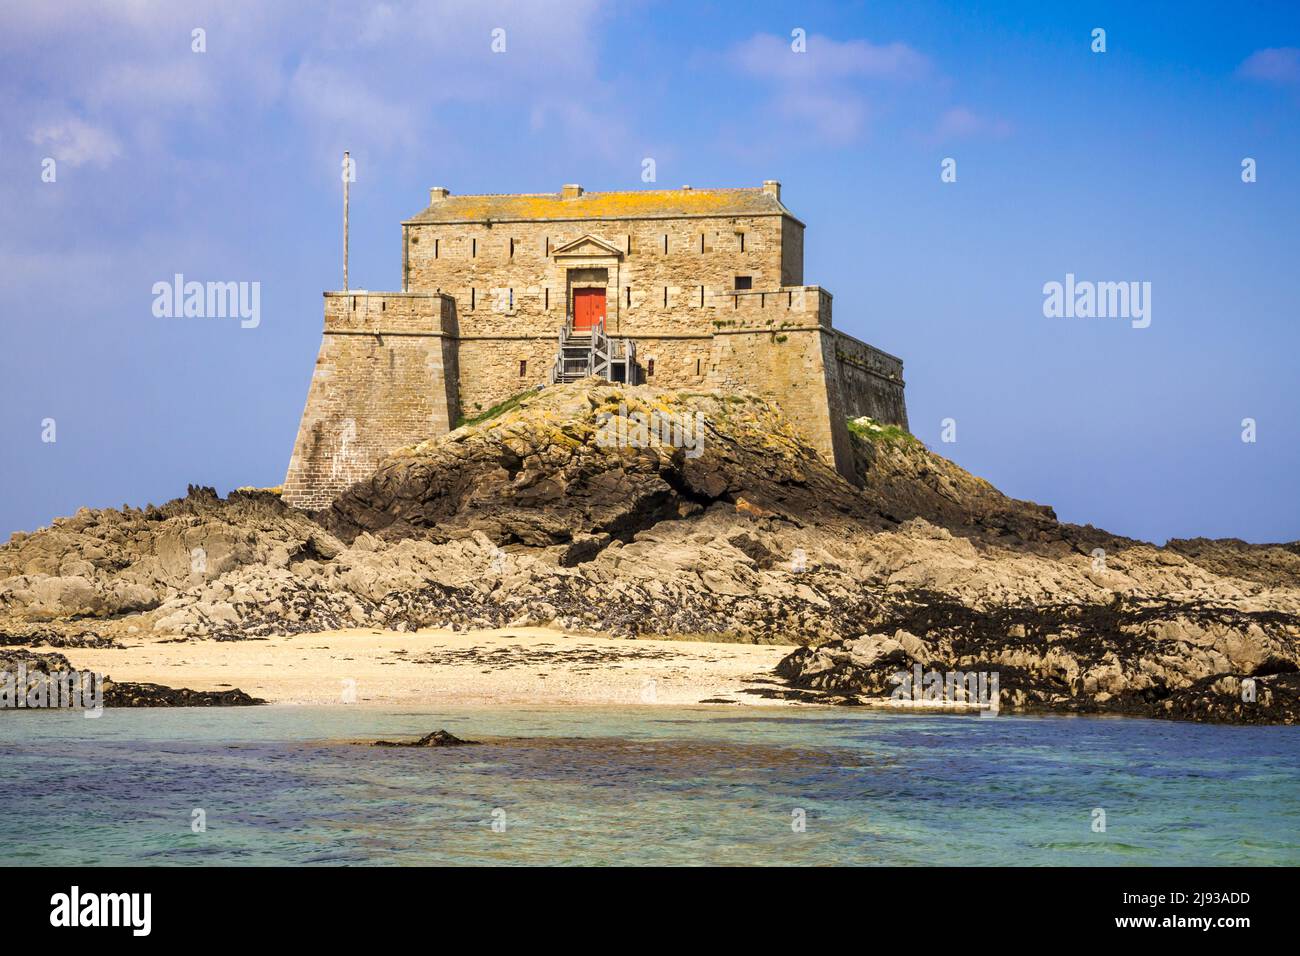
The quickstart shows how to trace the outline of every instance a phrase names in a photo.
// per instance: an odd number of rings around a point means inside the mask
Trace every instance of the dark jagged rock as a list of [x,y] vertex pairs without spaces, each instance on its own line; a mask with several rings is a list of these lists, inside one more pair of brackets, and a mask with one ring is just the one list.
[[0,646],[45,646],[63,648],[104,648],[120,646],[114,637],[101,636],[91,631],[76,633],[66,633],[56,628],[42,625],[16,624],[0,630]]
[[1251,544],[1238,539],[1172,539],[1165,544],[1168,549],[1183,555],[1200,566],[1217,574],[1238,577],[1274,586],[1289,587],[1300,587],[1300,542],[1269,544]]
[[67,672],[74,669],[64,654],[54,652],[42,654],[24,649],[8,650],[0,649],[0,671],[16,675],[22,666],[29,674],[36,673]]
[[267,703],[264,699],[255,698],[236,688],[222,691],[198,691],[187,688],[174,688],[152,683],[115,682],[106,678],[104,684],[104,706],[117,708],[138,707],[226,707],[259,705]]
[[456,737],[444,729],[440,729],[424,736],[415,741],[392,741],[382,740],[374,741],[372,746],[387,747],[449,747],[469,745],[477,745],[479,741],[465,740]]
[[[568,543],[585,534],[626,538],[659,522],[691,516],[716,501],[735,505],[742,499],[752,509],[801,522],[850,518],[865,521],[873,517],[868,503],[829,466],[821,462],[777,409],[751,397],[665,392],[649,388],[593,385],[577,389],[547,389],[527,398],[497,420],[398,452],[382,463],[373,477],[348,489],[322,517],[323,524],[346,542],[365,531],[388,539],[419,537],[437,541],[455,537],[459,529],[474,528],[497,544],[520,543],[536,546]],[[622,412],[704,416],[698,448],[621,446],[601,441],[602,423]]]
[[[264,700],[252,697],[238,689],[219,691],[197,691],[186,688],[178,689],[152,683],[116,682],[105,675],[102,686],[104,707],[190,707],[243,706],[265,704]],[[69,674],[75,671],[84,673],[85,669],[76,667],[61,653],[39,653],[23,649],[0,650],[0,672],[16,676],[24,669],[29,678],[57,673]]]
[[[997,674],[1001,708],[1025,712],[1107,713],[1201,721],[1245,723],[1294,723],[1300,719],[1300,680],[1293,654],[1300,618],[1272,611],[1248,612],[1233,608],[1164,600],[1118,600],[1108,605],[1070,605],[1010,606],[979,610],[940,594],[921,591],[890,603],[875,633],[797,649],[779,662],[776,673],[793,687],[879,699],[892,696],[904,675],[920,672]],[[1257,645],[1237,644],[1235,660],[1195,637],[1218,633],[1257,634]],[[1220,663],[1236,663],[1237,671],[1215,670]]]

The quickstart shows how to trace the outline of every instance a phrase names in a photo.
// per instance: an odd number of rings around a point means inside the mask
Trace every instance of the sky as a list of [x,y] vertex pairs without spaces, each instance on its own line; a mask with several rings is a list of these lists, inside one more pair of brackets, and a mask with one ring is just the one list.
[[[1089,3],[787,2],[242,2],[0,0],[0,540],[86,507],[159,504],[195,485],[272,486],[283,480],[320,340],[322,291],[341,287],[341,151],[352,150],[350,286],[400,289],[400,221],[423,209],[434,184],[459,192],[550,192],[571,181],[594,190],[755,185],[780,179],[785,203],[806,224],[805,281],[832,291],[835,326],[904,359],[910,430],[930,447],[1014,496],[1052,505],[1060,518],[1148,540],[1200,536],[1283,542],[1300,538],[1300,14],[1295,3]],[[260,321],[156,316],[153,287],[178,273],[197,281],[260,283]],[[1046,315],[1044,286],[1075,281],[1132,282],[1149,291],[1147,319]],[[654,159],[656,183],[643,183],[644,159]]]

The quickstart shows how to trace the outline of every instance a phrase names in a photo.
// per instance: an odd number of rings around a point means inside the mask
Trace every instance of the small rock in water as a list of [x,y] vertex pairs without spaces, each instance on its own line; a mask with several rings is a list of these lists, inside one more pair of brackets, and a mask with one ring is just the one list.
[[372,746],[395,747],[446,747],[478,744],[480,742],[469,740],[464,740],[456,737],[444,729],[440,729],[425,736],[416,741],[391,741],[381,740],[373,742]]

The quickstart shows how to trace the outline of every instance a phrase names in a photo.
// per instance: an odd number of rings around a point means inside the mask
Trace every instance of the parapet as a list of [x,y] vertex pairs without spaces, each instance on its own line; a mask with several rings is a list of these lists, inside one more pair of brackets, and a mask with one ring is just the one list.
[[311,510],[323,508],[352,483],[367,478],[391,450],[448,432],[457,417],[457,370],[455,301],[444,294],[350,291],[324,293],[324,333],[282,494],[288,504]]
[[832,326],[832,296],[830,292],[816,285],[789,286],[765,290],[728,290],[710,295],[706,301],[713,313],[712,318],[715,331],[725,331],[731,328],[758,328],[768,330],[786,325]]
[[455,301],[452,296],[440,293],[354,291],[324,292],[324,330],[326,334],[412,335],[453,336],[457,334]]

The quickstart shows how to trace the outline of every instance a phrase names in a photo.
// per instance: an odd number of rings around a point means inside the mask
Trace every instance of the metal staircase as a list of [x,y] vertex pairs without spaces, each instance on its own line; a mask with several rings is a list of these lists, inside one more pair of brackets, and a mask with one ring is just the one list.
[[603,319],[592,326],[588,334],[577,333],[566,324],[559,332],[559,346],[551,377],[552,383],[568,383],[592,376],[606,380],[636,384],[635,341],[625,338],[612,338],[607,336]]

